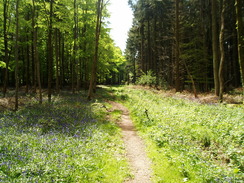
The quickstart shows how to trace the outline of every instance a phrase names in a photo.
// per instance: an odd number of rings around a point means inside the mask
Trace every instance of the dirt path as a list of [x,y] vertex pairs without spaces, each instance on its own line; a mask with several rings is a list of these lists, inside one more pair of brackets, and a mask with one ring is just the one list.
[[129,112],[127,108],[126,108],[121,104],[114,102],[110,101],[109,103],[113,106],[112,110],[118,110],[122,111],[121,121],[118,124],[122,130],[123,140],[125,145],[126,155],[129,161],[132,173],[134,177],[132,179],[124,181],[127,183],[150,183],[151,171],[150,167],[151,163],[145,152],[145,146],[142,140],[137,134],[134,126],[129,116]]

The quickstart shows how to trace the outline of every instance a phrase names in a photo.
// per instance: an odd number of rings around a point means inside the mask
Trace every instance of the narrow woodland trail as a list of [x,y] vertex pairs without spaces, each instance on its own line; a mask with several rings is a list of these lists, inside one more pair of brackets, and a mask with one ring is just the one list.
[[130,118],[128,109],[121,104],[114,102],[110,101],[109,103],[113,106],[112,110],[118,110],[122,111],[122,114],[121,119],[118,123],[118,124],[122,131],[123,139],[125,145],[126,155],[128,160],[130,164],[130,166],[133,176],[130,180],[127,180],[124,182],[129,183],[150,183],[151,175],[151,163],[145,152],[145,146],[142,140],[137,134],[134,126]]

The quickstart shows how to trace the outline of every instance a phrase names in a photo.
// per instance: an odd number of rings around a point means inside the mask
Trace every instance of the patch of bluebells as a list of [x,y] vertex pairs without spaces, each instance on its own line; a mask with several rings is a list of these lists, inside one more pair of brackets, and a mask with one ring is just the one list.
[[[99,157],[103,155],[104,147],[104,133],[98,133],[101,124],[96,118],[96,114],[93,114],[90,104],[87,100],[78,96],[70,97],[61,98],[52,104],[34,105],[30,106],[15,113],[11,112],[0,114],[0,182],[66,182],[78,182],[83,179],[94,180],[88,176],[94,171],[104,164],[102,159],[99,166]],[[107,161],[108,156],[105,155]],[[96,140],[93,139],[96,135]],[[3,171],[2,167],[5,167]]]
[[[44,107],[37,105],[33,106],[32,108],[27,110],[23,110],[17,113],[10,113],[4,116],[0,119],[1,121],[0,126],[8,127],[12,126],[16,126],[18,128],[22,130],[39,128],[43,128],[45,132],[48,131],[53,130],[68,133],[74,131],[78,127],[84,128],[88,126],[93,123],[97,122],[91,112],[89,106],[85,105],[80,105],[77,107],[71,107],[67,105],[62,106],[62,104],[58,104],[61,106],[51,105],[47,105]],[[66,103],[70,105],[67,101]],[[76,101],[78,100],[73,100]]]

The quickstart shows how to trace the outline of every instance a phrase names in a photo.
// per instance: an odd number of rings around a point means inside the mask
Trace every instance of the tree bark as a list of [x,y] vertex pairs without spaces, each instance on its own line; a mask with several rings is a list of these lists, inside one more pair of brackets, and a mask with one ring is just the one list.
[[194,94],[194,97],[197,98],[198,98],[196,87],[194,79],[190,72],[188,67],[184,59],[183,62],[185,66],[187,73],[191,81]]
[[94,57],[93,62],[91,76],[89,88],[88,95],[88,100],[91,100],[94,91],[93,91],[96,86],[96,73],[97,71],[98,55],[99,42],[101,27],[102,10],[103,6],[103,0],[98,0],[97,7],[97,15],[96,32],[95,49]]
[[19,102],[18,101],[19,84],[19,60],[18,56],[19,57],[18,53],[19,49],[19,42],[18,44],[19,38],[19,0],[16,0],[16,22],[15,39],[15,65],[16,63],[15,70],[15,83],[16,81],[15,86],[15,111],[19,110],[18,109]]
[[32,19],[33,23],[32,21],[33,27],[33,41],[34,57],[34,61],[36,64],[35,63],[36,69],[37,79],[39,91],[39,103],[42,104],[42,88],[41,84],[40,69],[39,54],[37,44],[37,33],[38,29],[36,21],[36,11],[35,0],[32,0],[33,8],[33,15]]
[[73,73],[72,88],[73,94],[75,90],[75,83],[74,79],[76,76],[77,85],[76,90],[78,90],[79,75],[78,72],[78,58],[77,54],[78,48],[77,44],[78,36],[78,15],[77,2],[78,1],[74,0],[74,37],[73,54],[74,59],[73,68]]
[[219,73],[219,99],[221,103],[223,100],[224,83],[224,75],[223,77],[224,71],[225,54],[224,45],[224,35],[225,21],[224,17],[225,9],[225,0],[222,1],[221,19],[221,26],[219,38],[220,46],[220,56]]
[[53,10],[53,0],[50,0],[50,9],[49,20],[48,37],[48,100],[49,104],[51,102],[52,88],[51,89],[52,85],[52,69],[53,59],[53,55],[52,38],[52,31],[53,33],[52,28],[53,30],[52,26]]
[[217,0],[212,0],[211,10],[212,12],[212,43],[213,61],[213,65],[214,81],[215,95],[218,96],[219,96],[219,72],[218,74],[219,66],[219,54],[218,45],[217,22],[217,4]]
[[236,12],[236,21],[237,29],[238,45],[238,57],[240,68],[242,82],[243,92],[244,94],[244,33],[242,17],[241,5],[241,0],[235,0]]
[[[25,68],[25,76],[26,84],[25,93],[28,93],[29,91],[29,86],[30,82],[29,81],[30,75],[29,68],[30,58],[29,54],[30,48],[29,44],[26,45],[25,56],[25,61],[26,59]],[[29,36],[27,34],[26,38],[26,42],[30,41],[29,40]]]
[[139,24],[141,24],[141,26],[139,30],[140,30],[139,35],[140,33],[141,41],[140,47],[141,55],[141,68],[144,73],[146,73],[147,70],[145,58],[145,52],[144,54],[145,50],[145,42],[144,38],[145,40],[144,29],[144,23],[143,21]]
[[180,53],[179,38],[180,40],[179,25],[179,0],[175,0],[175,7],[176,5],[175,10],[175,44],[176,42],[175,49],[175,65],[176,63],[175,68],[176,68],[175,72],[176,76],[175,85],[176,92],[180,91],[180,68],[179,70],[180,66],[178,65],[180,65],[179,61]]
[[205,64],[204,71],[205,74],[204,75],[205,80],[204,87],[204,91],[208,91],[209,84],[208,81],[209,81],[208,74],[208,57],[209,57],[208,52],[207,35],[207,29],[208,23],[205,21],[209,18],[206,12],[206,7],[210,6],[209,5],[209,1],[206,5],[206,0],[201,0],[200,15],[201,13],[201,35],[203,42],[202,48],[203,50],[203,59]]
[[60,70],[59,65],[59,40],[58,42],[59,37],[58,34],[59,36],[59,31],[56,27],[55,32],[55,53],[56,69],[56,91],[58,95],[60,91],[60,86],[59,82],[60,84],[59,77],[59,68]]
[[8,75],[9,59],[9,54],[8,45],[7,28],[7,21],[8,15],[7,17],[8,7],[8,1],[6,0],[4,0],[4,8],[3,12],[4,20],[3,24],[4,30],[3,29],[4,35],[4,61],[6,65],[6,67],[4,71],[5,71],[4,74],[4,79],[3,94],[4,98],[6,96],[8,81]]

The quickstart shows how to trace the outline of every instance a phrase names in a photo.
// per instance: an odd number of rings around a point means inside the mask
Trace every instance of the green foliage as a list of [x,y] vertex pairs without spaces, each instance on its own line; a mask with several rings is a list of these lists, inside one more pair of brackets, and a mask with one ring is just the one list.
[[137,84],[141,85],[145,85],[152,86],[156,84],[156,77],[153,72],[154,71],[149,70],[146,74],[144,73],[139,79],[137,83]]
[[155,182],[237,182],[242,182],[244,176],[243,151],[243,138],[244,114],[242,108],[229,108],[223,105],[203,105],[179,99],[163,97],[150,91],[130,89],[128,88],[125,90],[120,90],[123,94],[129,96],[126,104],[131,111],[136,126],[140,131],[143,137],[147,140],[149,155],[153,161],[154,177]]
[[[79,29],[76,41],[76,48],[74,45],[75,40],[74,35],[75,22],[74,21],[74,1],[62,0],[55,0],[53,4],[52,33],[52,43],[54,47],[53,52],[53,81],[59,79],[59,82],[71,85],[72,79],[70,78],[82,78],[81,83],[86,83],[90,76],[92,61],[94,57],[94,43],[96,27],[96,0],[85,0],[77,1],[77,13],[78,29]],[[19,10],[19,36],[20,40],[18,49],[23,50],[19,53],[20,65],[19,75],[20,79],[20,85],[25,85],[28,83],[34,83],[31,81],[34,76],[26,76],[26,73],[31,73],[30,71],[34,69],[34,55],[28,54],[26,53],[32,53],[30,49],[33,42],[33,28],[36,28],[37,34],[37,47],[40,64],[40,69],[43,77],[42,82],[42,86],[46,86],[48,81],[47,52],[48,31],[50,20],[50,1],[34,1],[35,7],[35,15],[33,18],[33,13],[34,9],[32,0],[28,0],[24,1],[20,1]],[[103,20],[101,28],[101,37],[99,45],[99,63],[97,72],[100,82],[106,82],[107,78],[116,77],[123,77],[124,67],[123,62],[125,62],[120,49],[116,47],[114,42],[111,38],[109,34],[110,29],[107,28],[107,22]],[[13,70],[15,66],[14,54],[15,34],[15,7],[16,1],[12,0],[8,0],[7,19],[7,36],[10,68]],[[0,28],[0,56],[2,62],[4,57],[3,14],[3,2],[1,2],[0,7]],[[103,9],[103,19],[109,16],[106,5]],[[11,76],[8,80],[9,85],[14,85],[15,80]],[[75,66],[75,72],[73,72],[71,66]],[[59,62],[55,62],[57,58]],[[4,66],[0,63],[0,67]],[[34,23],[32,21],[34,17]],[[60,78],[57,78],[58,74]],[[56,50],[56,45],[58,49]]]
[[[211,14],[211,4],[207,1],[200,0],[196,1],[192,0],[179,1],[161,0],[129,0],[128,3],[133,11],[134,19],[133,24],[128,34],[127,44],[125,53],[128,63],[128,72],[139,73],[141,69],[145,74],[148,70],[152,70],[157,78],[157,86],[160,82],[167,83],[162,86],[169,86],[172,88],[176,87],[175,83],[180,79],[180,88],[185,90],[191,81],[188,77],[190,74],[193,78],[198,91],[211,91],[213,84],[213,54],[210,46],[213,42],[212,29],[212,18],[215,14]],[[226,1],[228,9],[226,9],[225,17],[226,41],[230,46],[236,47],[238,44],[233,40],[237,40],[236,31],[233,27],[236,27],[237,14],[235,14],[235,6],[233,1]],[[225,80],[227,88],[240,86],[240,77],[233,73],[239,73],[239,68],[230,68],[226,63],[225,68]],[[226,62],[235,65],[237,64],[236,52],[229,53],[229,57],[225,57]],[[215,11],[216,17],[217,27],[220,27],[220,11]],[[221,7],[221,1],[216,1],[217,9]],[[176,3],[180,2],[179,11],[176,12]],[[179,50],[176,45],[176,41],[179,42]],[[226,45],[225,52],[228,53],[228,48]],[[177,56],[179,51],[179,63]],[[179,36],[179,40],[175,39]],[[179,30],[177,25],[179,23]],[[236,36],[230,36],[234,34]]]
[[0,178],[1,182],[97,182],[122,182],[128,175],[128,170],[126,162],[123,156],[124,151],[118,128],[115,124],[105,121],[105,108],[100,107],[106,104],[98,102],[94,103],[88,103],[86,99],[77,95],[65,94],[55,98],[53,104],[35,105],[30,105],[30,107],[24,108],[16,113],[10,112],[0,113]]
[[0,68],[6,68],[6,63],[2,61],[0,61]]

